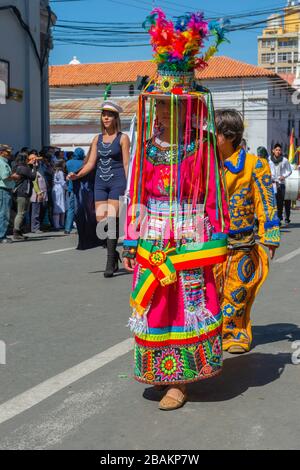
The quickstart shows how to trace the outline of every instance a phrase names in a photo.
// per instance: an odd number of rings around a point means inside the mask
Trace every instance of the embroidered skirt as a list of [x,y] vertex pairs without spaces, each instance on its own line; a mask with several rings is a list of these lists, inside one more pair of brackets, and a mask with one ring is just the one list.
[[[212,268],[208,267],[177,272],[177,282],[168,286],[159,286],[156,290],[147,311],[146,325],[141,329],[136,320],[138,316],[134,314],[130,321],[131,327],[135,334],[135,379],[141,382],[155,385],[166,384],[181,384],[198,381],[214,376],[221,372],[222,364],[222,315],[220,311]],[[159,201],[151,199],[148,204],[148,214],[147,221],[148,229],[147,236],[162,248],[168,243],[176,244],[174,235],[179,223],[182,233],[180,244],[187,234],[190,242],[192,225],[196,223],[195,218],[197,214],[189,214],[183,209],[179,211],[179,217],[172,213],[172,227],[168,226],[170,218],[170,209],[167,201]],[[133,288],[137,284],[142,268],[137,265],[135,274]],[[196,237],[194,228],[194,241],[198,241],[205,235],[198,232]],[[205,231],[205,224],[203,220],[203,226]]]

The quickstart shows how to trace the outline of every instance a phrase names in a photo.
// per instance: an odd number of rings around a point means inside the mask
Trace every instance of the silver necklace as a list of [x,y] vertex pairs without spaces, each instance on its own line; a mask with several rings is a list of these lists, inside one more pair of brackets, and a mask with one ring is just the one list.
[[103,181],[108,182],[114,175],[113,174],[109,175],[105,176],[107,175],[99,175],[99,176]]
[[112,144],[112,142],[106,143],[102,141],[102,144],[104,148],[109,148]]
[[106,157],[112,153],[112,151],[110,150],[105,151],[107,150],[100,150],[99,152],[100,156],[105,157]]
[[101,164],[105,166],[108,166],[110,163],[112,159],[110,158],[106,159],[108,160],[101,160]]
[[112,169],[112,168],[111,166],[107,168],[102,168],[99,164],[99,167],[98,167],[100,171],[104,174],[108,174]]
[[108,148],[112,145],[115,140],[116,136],[112,141],[113,142],[109,142],[105,143],[103,140],[103,136],[102,139],[102,144],[104,148]]

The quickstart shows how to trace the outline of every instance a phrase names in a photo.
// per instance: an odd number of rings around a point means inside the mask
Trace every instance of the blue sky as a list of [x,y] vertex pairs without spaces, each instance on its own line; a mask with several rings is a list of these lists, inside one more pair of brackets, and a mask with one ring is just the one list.
[[[135,22],[142,23],[153,5],[162,7],[169,16],[179,15],[189,11],[204,11],[207,16],[223,16],[250,11],[277,8],[286,5],[287,0],[216,0],[209,2],[205,0],[152,0],[86,0],[64,1],[59,0],[59,3],[54,1],[50,3],[59,20],[67,20],[107,22]],[[151,51],[150,47],[111,48],[74,45],[61,45],[56,43],[55,47],[50,56],[50,65],[67,64],[75,54],[82,63],[97,62],[136,60],[146,60],[151,58]],[[228,37],[230,44],[223,44],[220,49],[219,54],[229,56],[253,64],[257,64],[257,37],[262,29],[258,28],[254,31],[232,32]],[[240,22],[249,22],[248,18],[242,18]],[[255,19],[261,20],[265,17],[261,16]]]

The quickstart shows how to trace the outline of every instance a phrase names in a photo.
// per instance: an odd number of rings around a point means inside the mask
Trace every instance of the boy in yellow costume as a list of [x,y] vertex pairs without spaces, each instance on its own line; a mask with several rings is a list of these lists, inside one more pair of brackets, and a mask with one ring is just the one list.
[[280,242],[279,219],[278,219],[270,169],[268,161],[250,154],[246,154],[245,150],[239,146],[244,132],[244,126],[240,114],[234,110],[223,110],[216,113],[216,126],[219,151],[224,164],[229,203],[230,220],[229,248],[227,261],[216,267],[216,278],[221,300],[224,321],[223,326],[223,349],[231,353],[243,353],[250,350],[252,339],[250,315],[252,305],[257,294],[266,279],[269,269],[269,263],[267,254],[261,245],[256,243],[255,226],[255,216],[258,220],[258,238],[260,243],[268,248],[272,260]]

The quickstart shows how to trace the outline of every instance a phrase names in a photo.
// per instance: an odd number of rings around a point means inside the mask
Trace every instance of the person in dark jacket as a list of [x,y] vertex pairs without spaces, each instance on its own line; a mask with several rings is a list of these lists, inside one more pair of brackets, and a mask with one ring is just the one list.
[[[73,181],[74,203],[74,217],[78,233],[78,243],[77,250],[86,250],[101,246],[106,246],[105,241],[99,239],[96,232],[97,227],[97,223],[95,211],[94,190],[95,170],[79,180]],[[88,162],[90,154],[90,150],[82,163],[86,164]]]
[[47,187],[47,202],[45,212],[43,219],[43,225],[50,227],[54,227],[53,214],[53,205],[52,194],[54,174],[54,163],[52,163],[52,154],[48,151],[43,150],[40,154],[42,158],[41,163],[39,167],[39,170],[45,180]]
[[22,232],[23,225],[25,216],[29,208],[30,202],[30,198],[32,194],[33,182],[36,177],[36,170],[31,166],[27,164],[27,160],[28,156],[26,152],[20,152],[17,157],[14,163],[14,172],[22,178],[17,182],[13,192],[16,200],[17,212],[14,223],[13,236],[13,240],[17,241],[26,239]]
[[[73,182],[68,180],[67,197],[67,212],[65,226],[65,234],[70,234],[72,230],[74,221],[75,213],[75,197],[73,189]],[[72,156],[66,163],[66,167],[67,173],[72,173],[70,172],[76,173],[81,169],[84,163],[85,154],[83,148],[76,148]]]

